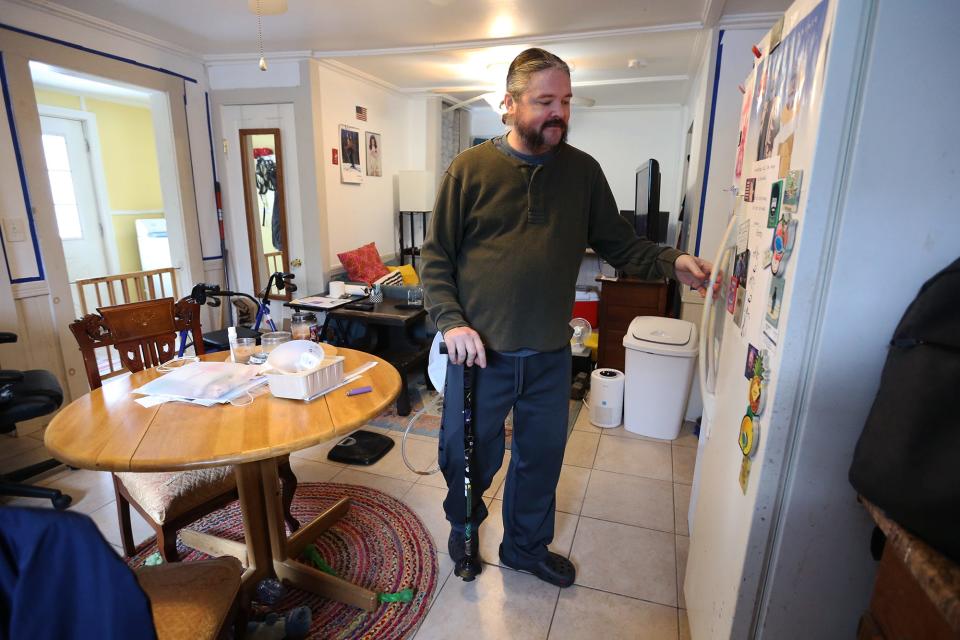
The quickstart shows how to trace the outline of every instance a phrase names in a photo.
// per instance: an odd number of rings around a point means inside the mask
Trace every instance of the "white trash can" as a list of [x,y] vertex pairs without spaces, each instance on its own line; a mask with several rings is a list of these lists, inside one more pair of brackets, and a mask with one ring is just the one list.
[[632,321],[623,340],[625,351],[625,375],[624,428],[630,432],[649,437],[673,441],[679,434],[692,381],[698,348],[696,327],[693,323],[676,319],[652,316],[640,316]]

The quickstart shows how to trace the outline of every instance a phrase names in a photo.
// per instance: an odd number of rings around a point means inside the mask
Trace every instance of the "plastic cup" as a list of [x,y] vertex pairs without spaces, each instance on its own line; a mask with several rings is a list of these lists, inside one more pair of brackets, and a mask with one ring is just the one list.
[[256,339],[251,337],[243,337],[234,339],[231,343],[232,360],[237,363],[241,363],[246,364],[250,357],[257,351]]
[[411,306],[423,306],[423,289],[420,287],[411,287],[407,293],[407,304]]
[[291,340],[292,336],[290,332],[286,331],[276,331],[262,334],[261,339],[261,351],[268,354],[279,345]]

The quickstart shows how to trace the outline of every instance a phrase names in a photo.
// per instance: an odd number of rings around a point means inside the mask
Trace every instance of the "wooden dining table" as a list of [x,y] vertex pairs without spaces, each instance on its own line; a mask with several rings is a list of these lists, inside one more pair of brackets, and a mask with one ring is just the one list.
[[[224,404],[207,407],[181,402],[169,402],[149,407],[141,406],[132,391],[163,374],[152,368],[111,381],[70,403],[51,420],[43,441],[52,455],[69,466],[101,471],[146,472],[175,471],[230,465],[235,472],[243,520],[245,544],[186,529],[179,531],[183,543],[211,555],[232,555],[244,562],[243,591],[248,599],[259,580],[275,577],[320,595],[371,611],[378,605],[376,593],[296,561],[304,549],[348,511],[350,501],[346,497],[287,537],[277,470],[277,458],[351,432],[385,410],[397,396],[401,386],[398,371],[386,361],[363,352],[323,345],[326,354],[343,356],[346,373],[374,360],[377,364],[355,381],[310,402],[279,398],[265,392],[243,407]],[[347,397],[349,389],[371,385],[372,392]],[[204,356],[202,360],[225,360],[228,351]]]

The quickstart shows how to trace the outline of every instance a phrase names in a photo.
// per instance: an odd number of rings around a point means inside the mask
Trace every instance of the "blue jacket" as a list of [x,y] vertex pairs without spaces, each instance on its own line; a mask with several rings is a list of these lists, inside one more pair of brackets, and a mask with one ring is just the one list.
[[27,638],[31,640],[96,638],[134,640],[156,638],[149,602],[132,572],[86,515],[43,509],[0,507],[0,639]]

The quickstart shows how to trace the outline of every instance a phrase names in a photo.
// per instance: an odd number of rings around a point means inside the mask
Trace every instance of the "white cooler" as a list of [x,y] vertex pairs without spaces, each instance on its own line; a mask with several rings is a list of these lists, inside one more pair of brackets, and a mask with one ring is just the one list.
[[672,440],[679,435],[692,381],[698,348],[696,327],[693,323],[676,319],[652,316],[640,316],[632,321],[623,340],[625,356],[624,428],[630,432],[653,438]]

